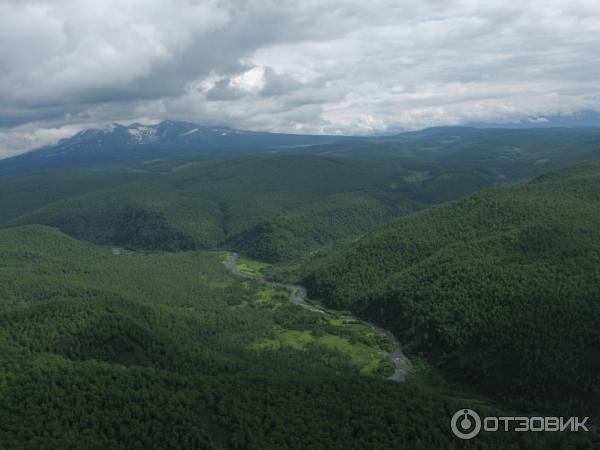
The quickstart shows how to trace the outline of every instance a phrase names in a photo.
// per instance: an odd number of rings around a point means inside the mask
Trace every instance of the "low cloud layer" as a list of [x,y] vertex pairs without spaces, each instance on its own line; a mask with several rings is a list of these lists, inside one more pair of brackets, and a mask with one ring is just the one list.
[[258,130],[310,133],[367,133],[435,125],[523,119],[543,120],[544,116],[600,109],[599,73],[600,69],[600,3],[595,0],[530,0],[523,2],[460,0],[433,0],[418,2],[391,0],[356,1],[322,0],[287,1],[271,0],[89,0],[85,2],[70,0],[35,1],[0,0],[0,158],[62,138],[81,128],[115,122],[178,119]]

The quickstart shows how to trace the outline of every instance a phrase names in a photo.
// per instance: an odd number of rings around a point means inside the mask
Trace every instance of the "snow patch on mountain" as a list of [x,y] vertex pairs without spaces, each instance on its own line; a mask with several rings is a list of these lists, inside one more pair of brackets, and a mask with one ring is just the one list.
[[188,131],[180,135],[183,136],[184,136],[192,134],[198,132],[199,130],[198,128],[194,128],[194,129]]
[[127,131],[138,143],[143,143],[152,142],[156,137],[156,127],[148,126],[138,126],[134,127],[130,127]]

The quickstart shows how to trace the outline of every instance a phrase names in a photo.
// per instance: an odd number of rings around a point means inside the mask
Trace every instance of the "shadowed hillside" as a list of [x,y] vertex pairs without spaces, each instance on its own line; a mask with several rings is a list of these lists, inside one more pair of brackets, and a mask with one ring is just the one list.
[[600,163],[591,162],[543,175],[521,184],[488,190],[448,204],[431,208],[392,222],[363,238],[350,248],[328,258],[305,279],[311,293],[331,306],[352,309],[392,327],[413,352],[423,351],[452,378],[477,385],[496,396],[520,405],[550,406],[555,402],[570,402],[572,408],[599,408],[596,403],[600,357],[597,330],[600,325],[600,306],[597,301],[600,290]]

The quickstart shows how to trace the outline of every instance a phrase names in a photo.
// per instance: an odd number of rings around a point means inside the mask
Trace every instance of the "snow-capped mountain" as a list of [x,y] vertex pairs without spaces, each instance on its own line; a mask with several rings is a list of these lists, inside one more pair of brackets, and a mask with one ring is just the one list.
[[64,139],[54,148],[70,152],[76,150],[92,150],[108,146],[129,147],[142,146],[151,144],[160,145],[176,145],[200,143],[227,144],[227,140],[222,138],[232,135],[265,135],[278,136],[267,133],[254,133],[222,127],[206,127],[187,122],[165,121],[155,125],[144,125],[136,123],[126,126],[115,124],[107,128],[84,130],[70,138]]
[[297,135],[246,131],[226,127],[206,126],[180,121],[164,121],[154,125],[146,125],[135,123],[127,126],[116,124],[105,128],[84,130],[69,138],[61,140],[58,144],[41,148],[18,156],[0,161],[0,170],[6,171],[55,166],[100,162],[121,161],[157,158],[196,153],[236,153],[334,142],[353,138],[338,136]]

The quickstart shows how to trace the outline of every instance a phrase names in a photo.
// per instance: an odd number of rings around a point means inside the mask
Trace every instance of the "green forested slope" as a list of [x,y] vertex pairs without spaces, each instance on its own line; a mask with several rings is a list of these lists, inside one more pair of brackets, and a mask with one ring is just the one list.
[[266,150],[243,156],[204,154],[154,157],[83,163],[67,168],[57,167],[15,175],[8,172],[0,177],[0,226],[40,223],[57,227],[70,235],[96,243],[120,245],[138,249],[170,250],[210,248],[230,248],[255,258],[275,262],[289,262],[330,244],[345,244],[389,220],[427,206],[456,199],[481,189],[559,167],[566,163],[600,155],[598,130],[549,129],[545,130],[482,130],[450,127],[392,136],[310,147]]
[[[351,161],[340,161],[328,157],[308,155],[264,155],[258,156],[182,162],[178,160],[150,162],[138,168],[99,167],[112,182],[96,180],[97,173],[80,169],[91,178],[82,184],[81,192],[71,184],[68,174],[56,171],[30,178],[28,182],[1,180],[6,189],[0,199],[0,206],[6,205],[0,224],[7,226],[29,223],[39,223],[57,227],[72,236],[99,244],[119,245],[137,249],[172,250],[186,250],[197,248],[233,247],[255,258],[273,261],[289,259],[336,240],[351,239],[372,229],[376,225],[418,207],[404,192],[395,191],[389,187],[390,171]],[[127,182],[123,171],[131,173],[131,180]]]
[[[520,412],[598,415],[600,240],[600,164],[589,163],[540,176],[529,182],[485,191],[444,206],[436,206],[377,228],[396,217],[500,183],[598,153],[594,133],[555,132],[522,134],[468,132],[459,138],[452,129],[434,137],[352,145],[337,145],[240,157],[173,158],[126,164],[108,163],[0,178],[0,363],[0,448],[220,448],[261,449],[464,448],[448,432],[448,420],[456,409],[481,404],[470,395],[442,393],[417,381],[400,385],[381,381],[386,369],[372,355],[374,343],[362,333],[332,324],[289,304],[285,294],[266,291],[226,275],[219,255],[197,250],[230,248],[263,261],[303,263],[311,293],[332,306],[351,309],[394,330],[412,357],[424,353],[450,380],[474,387]],[[483,435],[472,448],[594,448],[596,435],[506,435]],[[124,247],[120,255],[91,243]],[[355,362],[370,357],[374,371]],[[316,267],[315,254],[325,261]]]
[[[57,230],[42,226],[26,226],[0,230],[0,448],[13,449],[87,448],[160,449],[202,448],[211,449],[396,449],[464,448],[462,443],[448,433],[448,420],[467,400],[425,389],[417,383],[393,383],[360,374],[347,353],[319,344],[317,337],[337,332],[338,339],[350,336],[347,346],[353,347],[362,335],[340,330],[311,313],[290,304],[285,295],[265,301],[265,288],[234,278],[224,270],[221,254],[198,252],[158,253],[114,252],[68,237]],[[524,436],[491,433],[480,438],[474,448],[496,449],[499,445],[527,449],[591,448],[596,435]],[[316,339],[304,348],[256,349],[253,343],[274,339],[280,331],[309,333]],[[480,412],[494,412],[481,404]]]
[[549,407],[567,402],[580,411],[598,410],[600,361],[600,339],[597,332],[600,324],[600,162],[590,162],[543,175],[528,182],[504,188],[490,189],[458,201],[419,212],[393,222],[363,238],[351,248],[327,259],[305,279],[311,294],[336,307],[347,307],[378,320],[392,328],[413,351],[423,351],[454,379],[478,385],[493,395],[523,406]]

